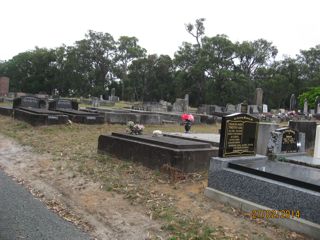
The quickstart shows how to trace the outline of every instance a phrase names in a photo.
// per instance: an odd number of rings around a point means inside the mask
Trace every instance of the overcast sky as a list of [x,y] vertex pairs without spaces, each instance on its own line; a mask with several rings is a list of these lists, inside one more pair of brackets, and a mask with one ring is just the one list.
[[96,31],[110,33],[115,39],[123,35],[137,37],[141,46],[147,49],[148,53],[166,54],[173,55],[183,41],[193,42],[195,40],[185,31],[185,23],[193,22],[198,18],[206,18],[205,25],[207,36],[214,36],[218,34],[225,34],[233,41],[255,40],[261,38],[271,41],[279,49],[279,57],[286,55],[296,56],[300,49],[308,49],[320,43],[320,0],[314,0],[112,0],[0,0],[1,17],[0,34],[0,60],[7,60],[21,52],[34,49],[36,45],[40,47],[55,48],[63,44],[71,45],[77,40],[81,40],[89,29]]

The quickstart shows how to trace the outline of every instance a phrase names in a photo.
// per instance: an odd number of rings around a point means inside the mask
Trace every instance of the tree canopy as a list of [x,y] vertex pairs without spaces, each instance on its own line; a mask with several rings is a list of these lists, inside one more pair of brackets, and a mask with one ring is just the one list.
[[226,35],[206,36],[205,31],[205,19],[201,18],[192,23],[185,24],[185,29],[194,38],[194,42],[183,42],[178,48],[173,58],[167,55],[148,54],[146,50],[140,45],[138,39],[133,36],[121,36],[116,41],[110,33],[96,32],[91,30],[86,33],[84,39],[77,41],[71,46],[63,45],[55,49],[37,48],[33,50],[20,53],[7,61],[0,61],[0,74],[10,77],[10,85],[11,91],[20,91],[32,93],[44,92],[51,94],[55,88],[64,96],[97,96],[108,93],[114,87],[118,96],[125,100],[154,101],[164,100],[172,101],[189,93],[191,105],[196,106],[203,104],[217,104],[224,105],[228,103],[236,104],[245,100],[251,103],[254,96],[254,88],[261,87],[264,91],[264,102],[271,107],[288,107],[291,94],[299,95],[320,85],[320,45],[300,52],[295,58],[285,58],[276,62],[278,50],[272,43],[264,39],[258,39],[254,41],[232,42]]

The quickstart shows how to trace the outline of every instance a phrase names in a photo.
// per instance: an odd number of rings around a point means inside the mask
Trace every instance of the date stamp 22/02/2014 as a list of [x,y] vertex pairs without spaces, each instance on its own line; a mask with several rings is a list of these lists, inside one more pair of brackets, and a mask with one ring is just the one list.
[[257,209],[251,211],[250,215],[252,219],[283,219],[296,218],[300,218],[301,214],[299,210],[291,210],[287,209],[285,210],[275,210],[271,209],[267,210],[263,209]]

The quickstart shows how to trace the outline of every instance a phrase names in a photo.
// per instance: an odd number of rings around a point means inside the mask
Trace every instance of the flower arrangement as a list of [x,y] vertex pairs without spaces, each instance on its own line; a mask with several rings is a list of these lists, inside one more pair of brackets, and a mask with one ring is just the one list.
[[127,123],[127,127],[129,127],[125,130],[130,134],[135,135],[142,135],[144,127],[144,126],[140,124],[136,124],[132,121],[130,121]]

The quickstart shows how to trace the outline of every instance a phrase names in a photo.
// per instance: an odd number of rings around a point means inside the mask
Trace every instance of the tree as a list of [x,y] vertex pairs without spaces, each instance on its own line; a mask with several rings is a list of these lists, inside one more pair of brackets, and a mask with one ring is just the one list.
[[201,48],[201,40],[205,33],[205,29],[204,24],[205,18],[199,18],[201,19],[196,19],[195,24],[193,24],[189,23],[185,25],[187,32],[193,36],[195,38],[199,49]]
[[42,48],[37,48],[34,50],[21,53],[15,56],[4,64],[2,67],[2,73],[10,78],[10,83],[12,91],[20,91],[34,93],[43,92],[50,93],[54,87],[54,82],[55,74],[56,70],[54,64],[55,59],[54,50],[50,49]]
[[117,75],[122,81],[121,84],[122,84],[122,88],[121,99],[125,99],[124,88],[125,88],[125,84],[128,80],[127,75],[128,77],[128,68],[134,59],[137,59],[145,56],[146,52],[146,50],[138,45],[138,39],[135,37],[121,36],[118,41],[117,44],[117,50],[115,60],[117,63],[118,68]]
[[80,67],[80,71],[89,83],[89,92],[93,95],[97,95],[104,94],[111,82],[115,80],[115,72],[114,74],[115,66],[116,44],[113,38],[109,33],[95,32],[91,30],[85,35],[86,38],[82,40],[76,42],[73,52],[78,61]]

